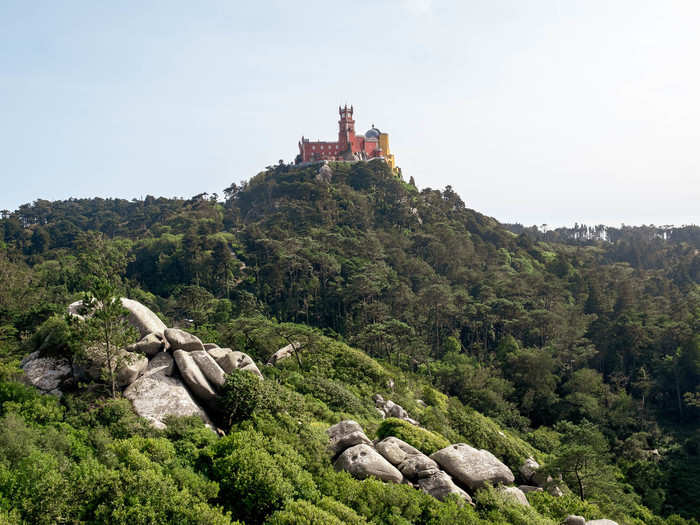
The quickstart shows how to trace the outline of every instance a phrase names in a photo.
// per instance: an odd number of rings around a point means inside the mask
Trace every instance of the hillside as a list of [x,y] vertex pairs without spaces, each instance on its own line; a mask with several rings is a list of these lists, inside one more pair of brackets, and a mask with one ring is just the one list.
[[[623,233],[606,241],[572,242],[572,234],[544,237],[523,229],[516,233],[468,207],[453,190],[422,190],[393,176],[383,162],[331,164],[332,176],[320,176],[318,167],[277,166],[224,191],[224,199],[204,194],[188,199],[38,201],[4,213],[0,223],[0,338],[2,423],[0,481],[0,522],[225,523],[238,519],[247,523],[559,523],[569,514],[615,519],[620,524],[697,524],[700,496],[695,480],[700,470],[700,260],[696,232],[691,228],[669,238]],[[228,434],[220,439],[195,418],[169,421],[166,430],[156,430],[135,415],[126,399],[111,400],[106,385],[78,383],[58,400],[22,385],[18,361],[33,350],[71,358],[82,349],[72,324],[63,319],[67,305],[81,298],[100,275],[118,292],[160,313],[167,326],[180,326],[205,341],[250,354],[266,378],[258,385],[226,383],[232,398],[251,401],[217,422]],[[473,492],[476,507],[438,500],[410,486],[358,480],[333,469],[325,429],[347,418],[357,421],[370,439],[395,435],[426,453],[460,441],[490,451],[516,473],[529,455],[564,480],[562,497],[536,491],[527,495],[531,506],[514,505],[490,487]],[[376,408],[376,393],[404,407],[421,427],[382,418]],[[299,339],[306,343],[298,358],[262,367],[276,350]],[[588,466],[571,470],[571,461],[582,458]]]

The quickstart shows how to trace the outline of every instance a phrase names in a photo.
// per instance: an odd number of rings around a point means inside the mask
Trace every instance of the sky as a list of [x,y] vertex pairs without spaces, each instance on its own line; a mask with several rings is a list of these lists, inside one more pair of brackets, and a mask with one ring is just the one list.
[[221,194],[232,183],[248,179],[272,163],[294,160],[300,137],[336,141],[339,104],[353,104],[358,131],[375,126],[390,134],[390,145],[405,178],[413,176],[419,188],[453,186],[468,206],[503,222],[557,226],[575,224],[699,224],[700,212],[700,3],[696,0],[506,0],[244,1],[124,0],[119,2],[0,0],[0,209],[13,209],[33,200],[78,197],[142,198],[148,195],[187,198],[202,192]]

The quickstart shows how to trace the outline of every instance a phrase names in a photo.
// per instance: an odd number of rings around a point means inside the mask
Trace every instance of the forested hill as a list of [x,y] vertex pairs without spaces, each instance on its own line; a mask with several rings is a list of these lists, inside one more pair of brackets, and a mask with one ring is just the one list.
[[[522,229],[518,234],[472,209],[450,188],[420,190],[394,176],[382,161],[331,165],[332,177],[319,174],[319,166],[298,167],[279,165],[224,191],[222,196],[202,194],[187,200],[147,197],[143,200],[81,199],[52,202],[40,200],[3,214],[0,224],[0,344],[5,361],[31,350],[30,334],[82,293],[80,254],[94,246],[123,253],[122,282],[124,293],[209,340],[225,342],[257,356],[265,353],[255,335],[286,322],[317,329],[317,333],[364,350],[408,384],[428,385],[513,433],[555,463],[564,456],[568,437],[591,431],[604,465],[592,474],[585,504],[596,505],[623,523],[687,523],[678,518],[661,519],[674,513],[689,518],[699,515],[700,433],[700,260],[697,231],[662,242],[628,234],[605,242],[572,242]],[[465,440],[468,432],[446,408],[422,416],[426,429]],[[541,496],[538,511],[553,518],[564,512],[555,499]],[[378,518],[378,523],[426,522],[397,511],[406,521]],[[306,396],[314,393],[297,378],[287,382]],[[351,402],[337,411],[354,416]],[[319,378],[315,388],[332,390]]]

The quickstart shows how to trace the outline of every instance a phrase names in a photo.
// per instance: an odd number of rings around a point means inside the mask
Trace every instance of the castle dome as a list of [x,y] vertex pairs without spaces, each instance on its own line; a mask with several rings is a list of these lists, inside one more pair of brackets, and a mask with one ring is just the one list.
[[381,132],[376,128],[375,128],[373,124],[372,128],[365,133],[365,138],[368,139],[378,139],[379,136]]

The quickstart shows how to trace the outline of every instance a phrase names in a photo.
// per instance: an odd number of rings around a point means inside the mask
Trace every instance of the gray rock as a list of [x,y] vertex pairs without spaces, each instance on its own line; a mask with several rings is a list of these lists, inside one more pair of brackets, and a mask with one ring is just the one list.
[[437,462],[440,466],[457,480],[473,490],[481,488],[488,482],[495,484],[501,483],[510,484],[514,482],[514,477],[510,469],[489,452],[485,450],[478,450],[464,443],[451,445],[432,454],[430,458]]
[[129,385],[139,377],[143,373],[147,370],[148,360],[145,356],[122,349],[117,352],[117,363],[116,382],[119,387],[124,387]]
[[199,350],[204,350],[204,346],[199,338],[183,330],[175,328],[168,328],[164,330],[164,335],[170,345],[172,350],[183,350],[189,352]]
[[529,485],[521,485],[517,487],[525,494],[532,492],[543,492],[543,488]]
[[227,355],[234,352],[229,348],[221,348],[217,347],[213,348],[206,349],[209,354],[213,358],[218,362],[219,360],[223,358]]
[[599,519],[595,520],[592,520],[586,521],[586,525],[618,525],[618,523],[614,521],[606,519]]
[[49,392],[58,389],[67,379],[72,378],[72,367],[68,359],[48,357],[37,357],[33,359],[28,360],[23,364],[24,373],[30,384],[44,392]]
[[473,504],[472,500],[469,494],[455,484],[450,476],[443,471],[438,471],[429,477],[419,479],[417,483],[419,488],[423,491],[441,501],[444,501],[449,495],[454,494],[466,500],[468,503]]
[[330,167],[325,160],[324,163],[319,170],[315,178],[319,182],[330,183],[332,179],[333,173],[332,169]]
[[299,342],[294,342],[281,348],[274,353],[268,360],[267,364],[274,366],[279,362],[293,355],[295,351],[299,351],[303,346],[303,344]]
[[160,352],[149,361],[146,373],[158,371],[167,376],[172,376],[175,370],[175,365],[173,357],[168,353],[164,352]]
[[204,343],[204,349],[208,351],[209,350],[217,348],[219,348],[219,346],[217,344],[213,343]]
[[[121,388],[127,386],[146,370],[149,360],[143,355],[123,349],[113,350],[112,357],[112,365],[116,366],[115,375],[115,384]],[[105,345],[99,344],[87,349],[84,355],[77,364],[75,375],[82,380],[104,381],[110,383],[109,375],[108,358]]]
[[401,406],[390,400],[386,400],[379,394],[374,394],[373,398],[376,407],[381,413],[382,417],[392,417],[404,420],[414,425],[418,426],[419,422],[409,416],[406,410]]
[[40,357],[40,353],[38,350],[26,355],[21,361],[19,366],[23,368],[26,363]]
[[146,373],[131,384],[124,392],[124,397],[130,400],[136,413],[150,421],[155,428],[165,428],[164,419],[168,416],[188,416],[197,415],[208,425],[213,425],[205,412],[192,397],[188,390],[180,379],[168,376],[168,357],[170,361],[170,369],[172,373],[172,358],[166,353],[162,353],[152,360]]
[[530,505],[525,495],[519,488],[510,486],[501,486],[496,490],[505,497],[506,500],[512,503],[518,504],[526,506],[530,506]]
[[172,353],[181,376],[186,385],[191,389],[195,397],[209,405],[213,405],[216,400],[216,394],[208,381],[190,354],[183,350],[179,349]]
[[540,466],[531,456],[525,460],[525,462],[520,466],[519,471],[525,481],[530,482],[535,474],[539,470]]
[[217,388],[220,388],[224,386],[226,379],[226,374],[216,362],[205,350],[191,352],[190,354],[204,375],[211,384]]
[[393,436],[389,436],[375,444],[376,449],[390,462],[394,465],[398,465],[410,456],[415,455],[422,455],[422,452],[409,444]]
[[561,497],[565,494],[562,490],[556,483],[552,483],[546,487],[546,491],[551,495],[555,497]]
[[576,515],[569,515],[564,521],[562,525],[586,525],[585,517],[584,519],[583,517]]
[[125,298],[121,298],[122,305],[129,313],[129,322],[140,332],[141,338],[151,333],[163,334],[166,329],[166,327],[162,320],[151,310],[137,301]]
[[225,349],[218,349],[210,351],[210,355],[214,358],[219,365],[226,373],[230,373],[235,369],[239,369],[254,363],[251,357],[242,352],[236,351],[227,348]]
[[401,473],[368,444],[359,444],[346,449],[338,458],[334,464],[335,470],[345,470],[358,479],[364,479],[372,476],[383,481],[389,482],[400,483],[404,480]]
[[377,451],[391,463],[398,468],[401,473],[407,478],[412,481],[423,478],[430,477],[440,470],[437,463],[421,452],[398,438],[391,436],[379,442],[375,445]]
[[255,363],[252,363],[241,368],[239,369],[247,371],[254,374],[255,375],[260,379],[264,379],[264,377],[260,371]]
[[164,350],[165,346],[163,334],[151,333],[144,337],[139,341],[128,346],[127,349],[132,352],[142,353],[149,357],[151,357]]
[[80,309],[82,308],[83,304],[82,300],[71,303],[67,308],[68,314],[81,320],[84,320],[84,316],[80,314]]
[[[128,320],[131,325],[139,331],[141,338],[151,333],[163,334],[166,327],[160,318],[155,313],[145,306],[137,301],[126,298],[121,298],[121,304],[128,312]],[[82,300],[71,303],[67,308],[68,314],[82,320],[86,319],[80,312],[83,305]]]
[[245,353],[238,351],[233,351],[227,348],[228,349],[215,349],[209,352],[217,363],[227,374],[232,372],[234,369],[245,370],[250,372],[262,379],[263,376],[254,361]]
[[400,463],[397,467],[405,477],[411,480],[415,480],[429,477],[440,471],[437,463],[424,454],[408,456],[404,461]]
[[405,419],[409,417],[407,411],[401,406],[397,404],[390,400],[387,400],[384,405],[384,409],[388,417],[392,417],[401,419]]
[[360,444],[364,444],[371,445],[371,441],[367,437],[358,423],[352,420],[346,420],[338,423],[325,430],[329,437],[329,442],[328,449],[332,457],[337,456],[350,447]]

